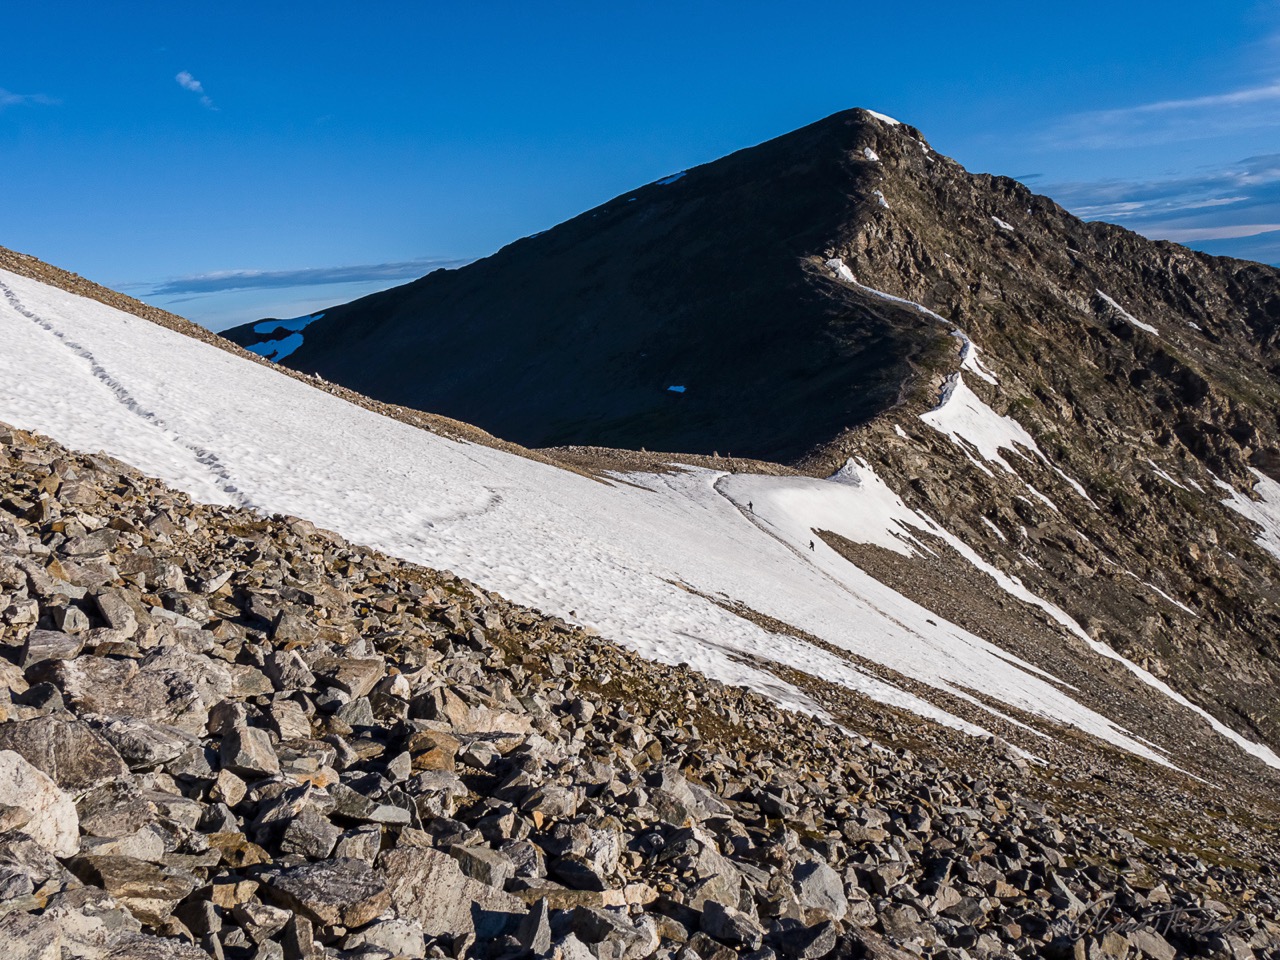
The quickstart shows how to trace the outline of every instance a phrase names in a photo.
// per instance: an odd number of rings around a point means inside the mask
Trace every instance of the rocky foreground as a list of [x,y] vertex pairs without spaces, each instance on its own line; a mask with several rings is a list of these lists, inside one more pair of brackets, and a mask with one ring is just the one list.
[[361,957],[772,958],[1276,956],[1280,951],[1280,862],[1236,825],[1240,856],[1203,857],[1022,792],[1026,763],[995,762],[975,744],[973,765],[962,769],[779,710],[761,697],[633,656],[608,641],[485,592],[464,581],[376,554],[296,519],[200,505],[106,456],[77,456],[39,437],[0,426],[0,957],[6,960]]

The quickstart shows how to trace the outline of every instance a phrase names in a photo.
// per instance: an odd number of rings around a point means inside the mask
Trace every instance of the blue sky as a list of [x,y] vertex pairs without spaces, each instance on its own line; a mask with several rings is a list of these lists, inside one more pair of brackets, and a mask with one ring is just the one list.
[[1077,212],[1217,252],[1280,263],[1280,2],[1113,2],[866,5],[833,1],[809,7],[759,2],[342,3],[274,4],[73,3],[52,1],[7,9],[0,69],[0,242],[218,328],[263,316],[295,316],[485,254],[646,182],[854,106],[872,107],[919,126],[935,147],[973,170],[1013,175]]

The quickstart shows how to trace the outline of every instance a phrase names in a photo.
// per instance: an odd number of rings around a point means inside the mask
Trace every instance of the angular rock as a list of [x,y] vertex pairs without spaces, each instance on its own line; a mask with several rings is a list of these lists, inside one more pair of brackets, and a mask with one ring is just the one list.
[[100,729],[103,736],[110,743],[132,771],[149,770],[168,762],[199,746],[199,741],[189,733],[165,724],[135,718],[117,717],[103,723]]
[[279,775],[280,763],[267,732],[257,728],[245,726],[237,726],[223,734],[220,747],[220,760],[223,767],[237,774],[253,778]]
[[515,875],[515,864],[504,854],[483,846],[468,847],[454,844],[449,848],[448,853],[457,861],[462,873],[491,887],[502,889],[508,879]]
[[384,852],[378,859],[378,868],[390,891],[391,901],[400,916],[420,921],[427,936],[454,936],[464,932],[483,940],[514,931],[526,910],[522,901],[465,875],[456,860],[443,852],[427,847],[402,846]]
[[162,923],[176,904],[192,892],[198,882],[192,874],[126,856],[107,856],[89,855],[76,858],[70,865],[73,872],[84,882],[101,888],[117,900],[144,923],[155,925]]
[[815,859],[798,864],[793,871],[793,888],[798,901],[812,923],[822,919],[843,920],[848,912],[848,902],[840,875],[824,861]]
[[0,750],[10,750],[18,753],[56,782],[62,789],[78,794],[127,775],[129,769],[110,742],[83,722],[66,716],[48,716],[12,723],[0,724]]
[[40,662],[54,660],[70,660],[78,656],[85,646],[85,639],[82,628],[74,633],[48,630],[36,629],[28,636],[21,653],[19,663],[24,669]]
[[78,852],[80,845],[78,814],[71,797],[62,791],[55,782],[17,753],[10,750],[0,750],[0,804],[22,809],[30,815],[22,830],[43,848],[58,857],[69,857]]
[[349,928],[358,928],[372,921],[394,902],[394,888],[390,886],[385,871],[375,871],[365,862],[353,859],[332,859],[298,866],[265,877],[265,892],[287,909],[300,911],[313,921],[325,926],[339,925]]

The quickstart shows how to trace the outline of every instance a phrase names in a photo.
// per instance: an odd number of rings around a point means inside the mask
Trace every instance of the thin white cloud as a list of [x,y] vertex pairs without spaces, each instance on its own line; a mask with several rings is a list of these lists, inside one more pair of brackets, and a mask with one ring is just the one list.
[[184,70],[175,75],[175,80],[183,89],[199,95],[200,103],[207,108],[213,110],[217,109],[212,101],[205,93],[202,83],[189,72]]
[[1151,229],[1145,232],[1153,239],[1162,239],[1182,243],[1197,241],[1232,239],[1252,237],[1271,232],[1280,231],[1280,224],[1246,224],[1241,225],[1179,229]]
[[1101,219],[1119,223],[1152,238],[1190,244],[1224,244],[1213,250],[1244,258],[1276,263],[1280,245],[1280,154],[1254,156],[1234,163],[1204,168],[1184,176],[1149,180],[1107,180],[1043,185],[1043,189],[1071,212],[1087,220]]
[[1254,86],[1196,97],[1156,101],[1122,108],[1085,112],[1065,117],[1049,128],[1044,138],[1045,146],[1102,149],[1134,147],[1205,139],[1262,128],[1280,126],[1280,81],[1270,80]]
[[17,94],[0,87],[0,110],[12,106],[34,105],[53,106],[58,105],[61,101],[43,94]]
[[1160,101],[1119,110],[1102,112],[1101,115],[1113,115],[1122,117],[1128,114],[1152,113],[1206,109],[1227,108],[1248,104],[1280,100],[1280,81],[1257,87],[1188,99]]
[[186,294],[203,294],[235,290],[301,287],[357,282],[382,281],[390,282],[418,278],[435,269],[458,267],[471,261],[462,259],[422,258],[416,260],[371,264],[285,270],[230,270],[175,278],[148,285],[147,296],[174,296]]

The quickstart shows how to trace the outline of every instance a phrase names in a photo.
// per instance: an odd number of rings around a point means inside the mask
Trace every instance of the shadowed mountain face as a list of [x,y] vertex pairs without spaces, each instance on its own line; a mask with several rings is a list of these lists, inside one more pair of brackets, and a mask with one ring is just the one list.
[[[858,303],[825,276],[815,277],[803,259],[826,249],[845,225],[870,206],[883,171],[864,153],[880,124],[861,111],[850,111],[768,143],[631,192],[540,235],[516,241],[490,258],[328,310],[305,330],[304,343],[283,362],[381,399],[455,417],[527,446],[588,444],[791,460],[850,425],[864,422],[893,404],[923,357],[946,340],[936,322],[888,303]],[[254,323],[225,334],[242,345],[278,340],[289,331],[256,333]]]

